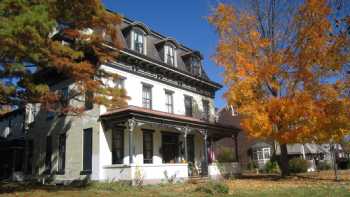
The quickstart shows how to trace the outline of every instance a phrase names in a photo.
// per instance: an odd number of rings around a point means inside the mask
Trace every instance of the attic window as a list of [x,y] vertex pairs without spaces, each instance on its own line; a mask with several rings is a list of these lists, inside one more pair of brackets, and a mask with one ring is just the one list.
[[146,39],[145,34],[142,30],[138,29],[134,29],[132,30],[131,49],[141,54],[146,54]]
[[200,59],[196,57],[192,57],[191,60],[192,74],[196,76],[200,76],[201,74],[201,64]]
[[165,44],[167,45],[164,45],[164,62],[172,66],[173,66],[177,67],[176,66],[175,49],[176,48],[169,44]]

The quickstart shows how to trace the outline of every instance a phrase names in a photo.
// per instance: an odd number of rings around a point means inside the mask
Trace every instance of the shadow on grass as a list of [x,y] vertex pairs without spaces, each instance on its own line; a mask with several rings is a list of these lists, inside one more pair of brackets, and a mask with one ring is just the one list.
[[63,185],[44,185],[37,183],[25,182],[19,183],[21,182],[14,182],[0,181],[0,194],[12,193],[17,192],[29,192],[37,190],[42,190],[48,192],[68,191],[79,191],[83,189],[86,189],[89,185],[90,184],[84,185],[79,184]]

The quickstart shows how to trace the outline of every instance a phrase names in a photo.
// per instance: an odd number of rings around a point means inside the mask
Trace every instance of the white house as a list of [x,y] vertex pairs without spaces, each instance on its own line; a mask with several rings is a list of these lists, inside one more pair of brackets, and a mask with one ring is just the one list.
[[[87,111],[81,116],[67,116],[45,112],[38,106],[29,106],[22,121],[25,131],[19,134],[16,139],[22,139],[23,161],[19,164],[20,168],[9,167],[17,164],[15,154],[9,155],[7,170],[11,169],[15,175],[31,178],[45,182],[69,182],[86,179],[97,180],[132,181],[142,181],[146,183],[158,183],[164,181],[182,181],[187,179],[191,176],[207,176],[218,179],[223,173],[239,173],[239,167],[236,163],[230,164],[229,171],[223,172],[210,157],[213,144],[218,140],[225,137],[235,137],[240,130],[235,127],[216,123],[214,102],[215,92],[222,86],[210,80],[202,67],[202,57],[200,53],[178,43],[175,39],[166,37],[152,30],[144,24],[124,18],[122,24],[118,29],[119,36],[123,39],[125,48],[120,51],[119,58],[112,62],[100,66],[100,68],[121,76],[119,80],[111,82],[111,85],[125,88],[130,99],[127,107],[123,108],[107,110],[104,106],[90,106],[86,101]],[[74,88],[74,83],[68,79],[53,84],[51,88],[67,93]],[[5,129],[0,131],[0,136],[4,136],[3,141],[11,142],[9,131]],[[82,105],[81,101],[74,100],[69,104]],[[11,114],[0,120],[6,124]]]

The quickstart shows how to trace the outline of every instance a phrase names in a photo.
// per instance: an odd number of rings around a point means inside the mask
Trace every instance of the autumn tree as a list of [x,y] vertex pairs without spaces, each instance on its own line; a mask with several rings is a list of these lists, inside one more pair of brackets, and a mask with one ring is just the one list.
[[65,113],[79,113],[83,112],[83,107],[69,106],[56,107],[63,95],[51,89],[50,84],[68,79],[72,80],[75,86],[66,99],[74,99],[83,97],[87,92],[95,95],[87,97],[93,102],[111,107],[125,106],[127,97],[124,90],[111,87],[102,79],[108,78],[117,79],[117,75],[105,72],[98,68],[101,64],[116,58],[118,49],[122,47],[117,31],[122,19],[119,15],[107,11],[99,0],[1,0],[0,6],[0,106],[22,106],[28,103],[42,103],[45,109],[53,111],[58,110]]
[[331,1],[323,0],[307,0],[297,3],[299,1],[251,0],[249,5],[236,7],[232,4],[218,4],[208,21],[216,28],[219,38],[214,61],[225,69],[224,76],[225,83],[228,87],[225,97],[229,105],[232,105],[243,118],[241,124],[244,130],[253,137],[274,139],[279,142],[281,153],[279,160],[282,176],[288,175],[288,160],[287,143],[305,143],[340,142],[350,130],[350,102],[348,93],[349,87],[349,77],[346,73],[349,60],[349,16],[339,13],[340,9]]

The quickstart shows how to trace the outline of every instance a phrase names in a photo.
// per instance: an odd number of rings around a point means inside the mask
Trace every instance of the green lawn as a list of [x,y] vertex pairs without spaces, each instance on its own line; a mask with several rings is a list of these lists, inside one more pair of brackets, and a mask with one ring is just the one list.
[[119,183],[93,183],[85,187],[59,186],[40,186],[0,182],[0,196],[38,197],[53,196],[93,197],[98,196],[104,197],[121,196],[150,196],[166,196],[170,197],[195,196],[248,196],[271,197],[275,196],[290,197],[308,196],[317,197],[341,197],[346,196],[350,197],[350,171],[341,171],[341,181],[337,182],[333,181],[332,172],[327,172],[302,174],[282,179],[275,175],[262,175],[246,174],[239,179],[228,180],[217,183],[212,182],[204,183],[167,184],[141,187],[133,187]]

